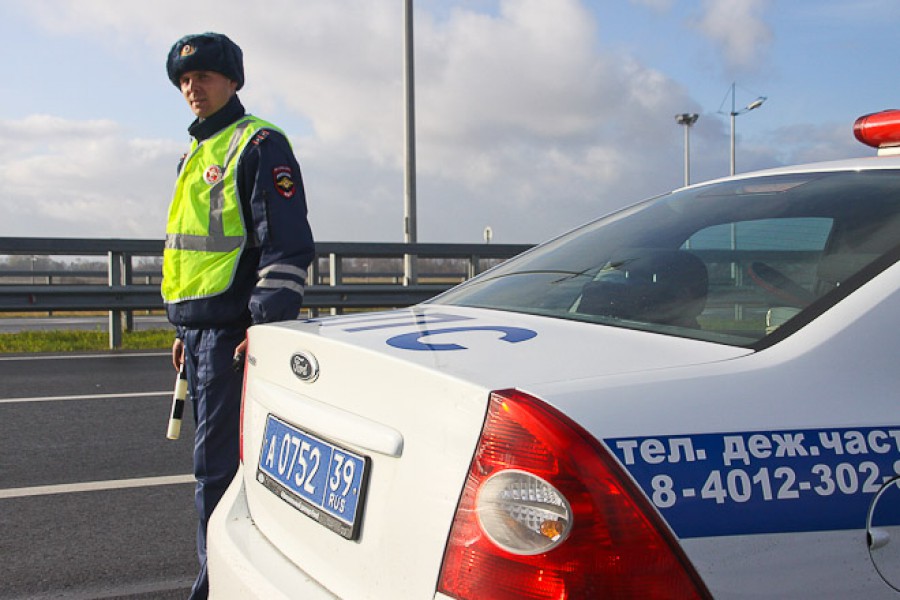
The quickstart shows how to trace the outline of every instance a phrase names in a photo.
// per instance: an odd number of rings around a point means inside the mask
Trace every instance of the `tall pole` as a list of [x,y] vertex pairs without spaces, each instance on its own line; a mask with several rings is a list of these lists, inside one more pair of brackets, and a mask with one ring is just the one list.
[[682,113],[675,116],[676,123],[683,125],[685,129],[684,134],[685,138],[684,147],[684,185],[687,186],[690,184],[690,146],[689,133],[690,127],[697,122],[699,115],[695,113]]
[[[731,97],[730,126],[730,175],[734,176],[736,171],[735,148],[736,144],[735,125],[737,113],[735,109],[735,82],[731,87]],[[737,233],[737,224],[733,220],[730,226],[730,245],[733,255],[736,251]],[[730,265],[731,277],[736,287],[738,286],[738,274],[737,263],[733,261]],[[739,303],[735,303],[735,319],[739,321],[742,316],[742,307]]]
[[[417,243],[416,201],[415,122],[414,73],[413,16],[413,0],[404,0],[404,17],[405,39],[404,66],[405,126],[405,172],[404,195],[404,242],[408,244]],[[415,256],[408,254],[404,254],[404,285],[409,285],[415,282]]]
[[733,175],[736,173],[735,148],[736,143],[735,124],[735,117],[758,108],[768,99],[764,96],[760,96],[740,110],[736,110],[735,89],[735,84],[733,82],[730,90],[731,98],[730,124],[731,128],[730,151],[730,174]]
[[[736,140],[735,127],[736,117],[758,108],[766,101],[766,97],[760,96],[740,110],[736,110],[736,84],[733,82],[730,89],[731,98],[730,125],[731,131],[730,138],[730,173],[733,177],[736,172],[736,167],[735,152]],[[731,273],[735,286],[741,285],[740,277],[741,272],[737,267],[737,262],[731,262]],[[731,232],[731,247],[732,251],[736,251],[737,247],[737,224],[733,221],[730,226]],[[742,305],[738,304],[735,307],[735,318],[739,320],[742,318]]]
[[730,126],[731,130],[730,139],[730,175],[734,175],[736,171],[735,150],[735,119],[737,115],[735,108],[735,84],[733,83],[731,87],[731,101],[732,105],[730,115]]

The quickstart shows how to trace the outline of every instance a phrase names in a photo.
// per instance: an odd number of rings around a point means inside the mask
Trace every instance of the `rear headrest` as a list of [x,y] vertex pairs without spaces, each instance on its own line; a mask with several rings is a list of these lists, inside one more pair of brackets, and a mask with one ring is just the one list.
[[656,323],[697,327],[696,317],[704,310],[708,286],[708,274],[704,263],[696,255],[684,250],[632,249],[618,252],[598,274],[597,278],[584,286],[578,312]]

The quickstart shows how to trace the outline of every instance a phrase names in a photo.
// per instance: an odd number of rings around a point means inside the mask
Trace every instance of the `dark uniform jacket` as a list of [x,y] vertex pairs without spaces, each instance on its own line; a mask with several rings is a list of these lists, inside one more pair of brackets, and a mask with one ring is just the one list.
[[[254,324],[297,318],[302,302],[302,287],[305,283],[305,272],[315,255],[313,236],[307,220],[307,207],[299,164],[286,137],[278,131],[263,128],[247,145],[238,160],[237,183],[248,239],[231,286],[223,293],[212,297],[167,304],[168,319],[179,328],[210,329],[225,327],[244,327]],[[199,142],[211,137],[246,114],[243,106],[236,95],[222,109],[207,119],[193,121],[188,132]]]

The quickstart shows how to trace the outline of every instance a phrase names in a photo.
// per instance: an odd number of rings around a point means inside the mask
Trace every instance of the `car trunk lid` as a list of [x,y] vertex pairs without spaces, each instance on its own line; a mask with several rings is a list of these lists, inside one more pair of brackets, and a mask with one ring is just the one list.
[[[302,556],[302,570],[339,597],[376,598],[429,597],[434,594],[446,540],[481,430],[491,390],[636,370],[668,368],[699,361],[723,360],[742,354],[747,350],[652,334],[499,312],[440,307],[251,328],[243,428],[243,460],[248,503],[257,528],[288,557]],[[326,477],[315,480],[304,477],[312,466],[311,454],[302,454],[303,442],[359,457],[367,478],[342,478],[345,473],[320,463]],[[360,503],[355,520],[331,507],[327,494],[317,506],[301,490],[303,483],[325,485],[330,477],[343,489],[360,491],[336,498]],[[284,463],[283,472],[300,481],[293,492],[270,476]]]

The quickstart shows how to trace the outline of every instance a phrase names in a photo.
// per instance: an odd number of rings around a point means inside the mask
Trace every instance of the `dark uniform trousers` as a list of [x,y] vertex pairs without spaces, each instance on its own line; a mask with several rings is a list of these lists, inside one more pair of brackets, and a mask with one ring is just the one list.
[[235,349],[245,338],[246,328],[184,329],[183,334],[185,363],[196,426],[194,454],[194,467],[196,480],[195,501],[199,519],[197,542],[200,572],[192,590],[191,598],[207,598],[208,584],[206,561],[206,535],[209,518],[236,473],[239,461],[240,406],[242,389],[242,372],[233,370],[232,364]]

